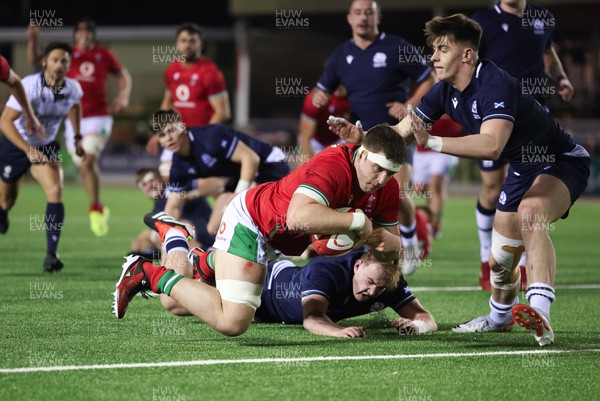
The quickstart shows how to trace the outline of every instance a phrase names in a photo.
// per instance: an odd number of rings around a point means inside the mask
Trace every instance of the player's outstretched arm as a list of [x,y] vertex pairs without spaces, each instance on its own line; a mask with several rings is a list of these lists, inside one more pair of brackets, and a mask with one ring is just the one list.
[[364,327],[344,327],[340,326],[331,320],[326,314],[329,302],[325,296],[314,294],[302,298],[303,321],[303,325],[306,330],[314,334],[345,338],[356,338],[365,336]]
[[336,134],[339,137],[349,143],[356,144],[360,144],[365,134],[359,120],[355,125],[340,117],[330,116],[327,121],[329,126],[329,130]]
[[424,309],[417,299],[414,299],[395,312],[401,316],[392,322],[392,326],[401,330],[402,333],[407,334],[426,334],[437,330],[437,324],[431,313]]

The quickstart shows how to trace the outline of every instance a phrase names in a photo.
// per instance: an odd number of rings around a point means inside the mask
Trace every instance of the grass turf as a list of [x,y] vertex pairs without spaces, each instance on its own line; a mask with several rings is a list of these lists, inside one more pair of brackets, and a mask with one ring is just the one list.
[[[37,185],[24,185],[14,209],[10,212],[11,226],[8,234],[0,237],[0,276],[2,280],[2,335],[0,341],[1,368],[8,368],[205,360],[227,360],[277,358],[273,362],[198,366],[15,373],[0,373],[0,400],[292,400],[347,400],[548,399],[597,399],[600,389],[597,377],[600,361],[598,353],[576,353],[441,357],[412,359],[319,361],[289,360],[304,357],[431,354],[540,350],[529,333],[517,327],[512,333],[475,334],[451,334],[452,325],[486,313],[489,294],[479,291],[437,291],[415,292],[421,302],[436,318],[441,330],[430,335],[409,338],[397,336],[388,326],[391,310],[357,318],[342,323],[369,326],[366,339],[350,340],[313,336],[298,326],[267,324],[254,325],[241,337],[227,339],[192,318],[177,318],[164,311],[157,300],[148,302],[139,297],[133,301],[124,320],[118,321],[111,313],[112,292],[131,239],[144,227],[140,218],[151,206],[136,189],[105,188],[102,195],[112,214],[110,234],[96,239],[89,230],[85,195],[82,187],[68,186],[65,190],[66,219],[59,249],[66,268],[54,276],[42,273],[46,234],[38,228],[45,206],[44,195]],[[477,285],[478,243],[473,214],[475,199],[459,198],[450,200],[443,221],[443,238],[435,242],[432,256],[408,282],[412,287]],[[594,245],[600,214],[600,202],[583,200],[574,207],[567,222],[557,222],[550,233],[556,247],[558,262],[557,284],[600,284],[600,247]],[[559,289],[552,313],[556,342],[549,350],[600,348],[599,289]]]

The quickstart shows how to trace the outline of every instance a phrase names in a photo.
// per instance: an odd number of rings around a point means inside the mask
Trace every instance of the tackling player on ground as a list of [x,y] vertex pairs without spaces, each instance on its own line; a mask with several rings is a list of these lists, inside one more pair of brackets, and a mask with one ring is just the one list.
[[399,261],[379,262],[372,251],[355,250],[346,255],[337,257],[318,257],[311,259],[305,267],[298,267],[290,261],[284,260],[269,264],[267,277],[261,298],[261,305],[256,312],[255,321],[268,323],[303,324],[305,329],[314,334],[338,337],[364,337],[366,327],[353,326],[343,327],[336,322],[348,318],[380,311],[388,306],[401,316],[391,321],[391,326],[398,329],[402,334],[426,334],[437,330],[437,325],[432,315],[424,309],[416,298],[410,291],[406,282],[400,273]]
[[[268,261],[275,258],[277,250],[289,255],[300,255],[308,246],[310,233],[324,234],[351,233],[355,238],[356,249],[366,243],[376,249],[377,260],[392,261],[401,257],[402,245],[396,229],[399,204],[399,189],[396,180],[390,180],[404,162],[405,148],[403,139],[388,126],[378,126],[370,130],[362,145],[338,145],[324,150],[298,169],[277,182],[263,184],[237,195],[227,206],[214,245],[213,262],[215,273],[216,288],[194,280],[192,266],[188,261],[188,246],[186,237],[191,237],[191,230],[166,215],[145,216],[146,224],[158,231],[167,251],[167,268],[156,266],[138,256],[129,256],[116,286],[114,312],[118,318],[122,318],[129,303],[136,293],[150,289],[169,296],[186,311],[198,317],[216,330],[226,335],[240,335],[247,330],[258,307],[266,274]],[[344,214],[333,209],[352,206],[363,211]],[[200,253],[201,265],[210,263]]]

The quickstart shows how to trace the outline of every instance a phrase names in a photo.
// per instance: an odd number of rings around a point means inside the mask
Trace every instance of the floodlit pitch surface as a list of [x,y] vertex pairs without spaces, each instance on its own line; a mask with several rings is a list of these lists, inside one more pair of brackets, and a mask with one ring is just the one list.
[[400,338],[389,326],[392,311],[380,312],[341,323],[369,326],[365,339],[338,339],[311,335],[298,326],[271,324],[253,325],[245,335],[231,339],[218,334],[193,318],[177,318],[164,311],[157,299],[147,301],[139,297],[132,301],[125,318],[119,322],[111,313],[112,293],[131,240],[143,227],[142,215],[152,207],[137,190],[105,188],[102,195],[112,214],[110,234],[96,239],[89,230],[85,195],[82,187],[68,186],[65,190],[66,219],[59,249],[66,268],[54,276],[42,273],[46,236],[38,225],[46,204],[40,187],[28,184],[23,186],[17,204],[10,214],[11,226],[8,234],[0,237],[0,257],[2,334],[0,338],[0,400],[386,400],[573,399],[590,400],[599,398],[600,384],[597,377],[600,366],[600,248],[597,237],[600,220],[600,201],[592,200],[579,201],[566,222],[559,222],[549,229],[558,255],[557,300],[551,308],[556,344],[541,349],[529,333],[518,327],[511,333],[466,335],[450,333],[451,326],[488,312],[488,293],[473,290],[479,268],[477,235],[474,218],[475,197],[451,199],[443,220],[443,238],[435,242],[432,256],[408,281],[423,305],[434,314],[441,329],[434,334]]

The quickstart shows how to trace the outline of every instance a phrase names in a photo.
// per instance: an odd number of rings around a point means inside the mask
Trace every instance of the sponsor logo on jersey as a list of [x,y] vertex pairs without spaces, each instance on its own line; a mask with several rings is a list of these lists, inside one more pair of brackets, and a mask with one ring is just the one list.
[[379,68],[386,67],[387,63],[386,62],[387,58],[386,54],[381,52],[377,52],[373,57],[373,67],[375,68]]

